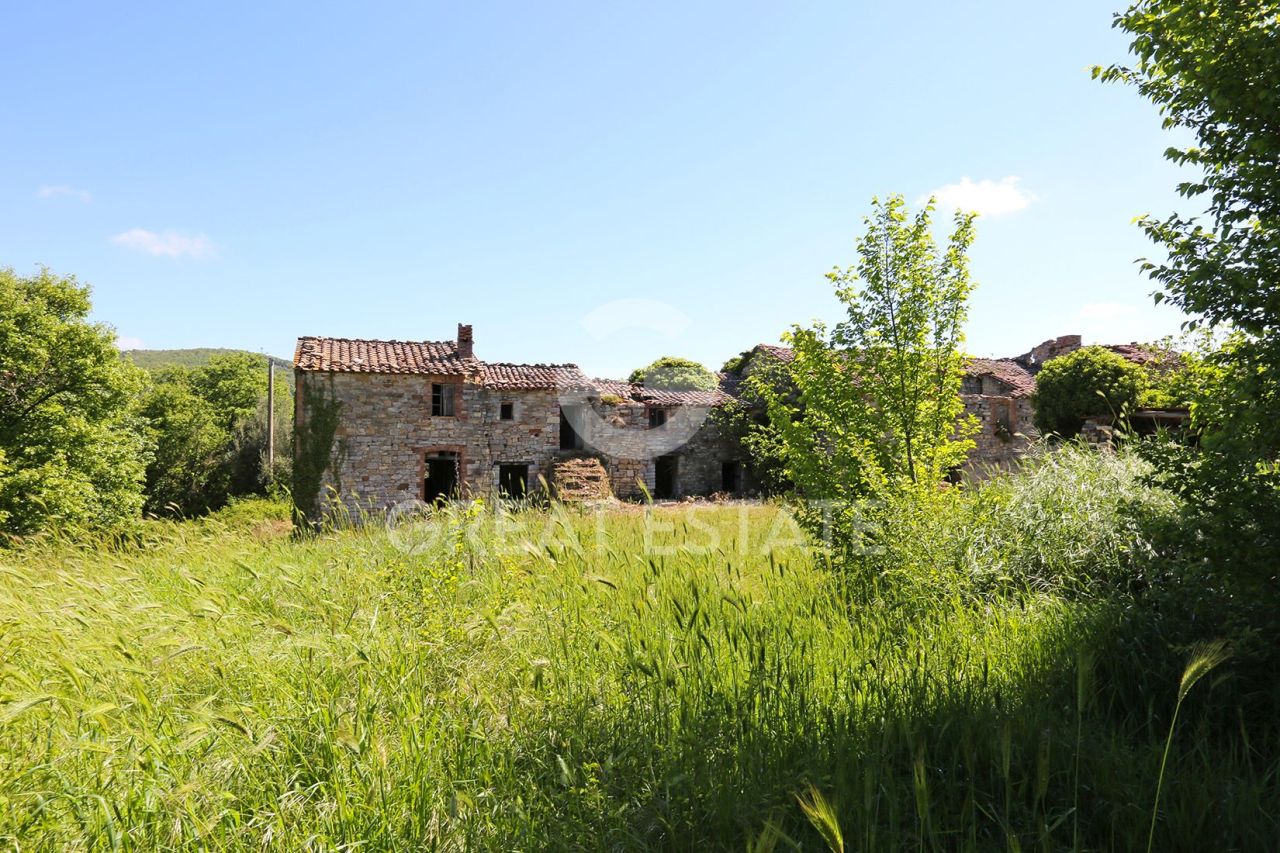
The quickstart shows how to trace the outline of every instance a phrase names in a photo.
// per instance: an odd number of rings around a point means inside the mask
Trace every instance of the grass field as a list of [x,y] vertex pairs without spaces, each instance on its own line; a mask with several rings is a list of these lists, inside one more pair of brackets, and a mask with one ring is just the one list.
[[[1144,849],[1179,678],[1151,667],[1123,642],[1124,603],[1032,582],[998,595],[920,579],[938,594],[909,602],[847,589],[850,575],[810,548],[785,513],[769,505],[582,512],[558,507],[508,514],[478,505],[458,508],[426,524],[344,530],[298,540],[250,504],[201,522],[155,525],[142,542],[113,548],[48,542],[0,554],[0,839],[14,849],[822,849],[842,843],[849,849]],[[1243,723],[1206,729],[1224,666],[1187,692],[1164,777],[1155,849],[1269,849],[1276,840],[1277,762],[1269,744],[1252,741]],[[1132,701],[1136,679],[1146,679],[1142,702]]]

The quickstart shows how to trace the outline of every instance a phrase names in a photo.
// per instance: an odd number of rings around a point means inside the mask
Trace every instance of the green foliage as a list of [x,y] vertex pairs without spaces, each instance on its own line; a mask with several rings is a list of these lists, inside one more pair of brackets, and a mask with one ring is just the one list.
[[741,353],[726,360],[723,364],[721,369],[722,373],[737,374],[741,373],[746,366],[752,355],[752,350],[746,350]]
[[658,359],[645,367],[634,370],[628,378],[629,382],[642,384],[651,388],[676,391],[685,390],[714,390],[718,385],[718,377],[696,361],[678,357],[667,356]]
[[1090,346],[1048,361],[1037,375],[1034,399],[1037,426],[1042,433],[1068,437],[1077,436],[1088,417],[1104,417],[1115,423],[1125,413],[1135,409],[1146,383],[1146,374],[1140,366],[1103,347]]
[[225,460],[230,438],[228,431],[222,427],[220,414],[192,388],[189,370],[172,368],[155,377],[153,385],[141,401],[140,412],[147,421],[155,454],[147,470],[147,511],[153,514],[194,515],[212,508],[225,500],[228,489]]
[[55,527],[101,530],[125,525],[137,517],[142,501],[142,478],[147,452],[130,403],[142,385],[142,372],[119,355],[111,328],[89,322],[90,292],[72,277],[62,278],[44,269],[32,277],[19,277],[12,269],[0,268],[0,532],[23,535]]
[[1249,335],[1261,337],[1280,329],[1280,133],[1280,100],[1274,96],[1280,85],[1280,3],[1270,0],[1225,4],[1215,0],[1141,0],[1115,17],[1115,26],[1132,36],[1131,50],[1138,60],[1136,67],[1094,68],[1094,76],[1131,85],[1158,107],[1166,128],[1184,128],[1195,134],[1195,145],[1167,149],[1165,157],[1176,164],[1196,167],[1201,175],[1178,186],[1179,194],[1207,206],[1208,221],[1174,215],[1162,220],[1144,216],[1139,222],[1153,241],[1167,248],[1168,260],[1143,266],[1163,288],[1157,299],[1166,299],[1213,325],[1229,323]]
[[932,202],[911,218],[900,195],[875,201],[858,246],[859,265],[828,274],[848,316],[830,332],[821,323],[807,329],[796,327],[787,336],[795,358],[753,371],[747,383],[752,397],[763,401],[769,416],[768,428],[752,432],[746,441],[753,451],[778,460],[786,478],[804,498],[829,500],[844,507],[915,484],[936,484],[950,468],[962,461],[973,444],[967,438],[973,426],[962,419],[963,403],[959,395],[964,360],[962,331],[971,285],[966,254],[973,237],[973,215],[956,214],[955,230],[944,250],[936,247],[931,230]]
[[267,381],[263,357],[245,353],[214,354],[202,368],[167,367],[155,371],[139,406],[155,446],[155,457],[147,471],[147,512],[159,515],[168,514],[193,515],[219,508],[235,495],[261,494],[271,480],[288,479],[293,401],[282,383],[277,383],[276,408],[276,470],[266,471],[266,399]]
[[329,394],[324,384],[317,382],[302,384],[304,420],[296,428],[295,440],[297,447],[292,467],[293,482],[292,495],[297,512],[295,519],[299,525],[315,523],[321,516],[321,492],[325,471],[331,471],[336,477],[343,449],[335,440],[340,419],[341,403]]
[[978,487],[922,491],[893,497],[882,512],[879,546],[860,558],[871,570],[860,575],[876,578],[878,594],[905,606],[929,608],[935,598],[979,601],[1024,592],[1061,595],[1102,595],[1129,590],[1142,581],[1157,550],[1162,530],[1178,518],[1179,504],[1170,493],[1147,483],[1153,467],[1127,448],[1107,455],[1073,443],[1052,450],[1040,445],[1015,473],[1000,474]]
[[291,522],[292,516],[292,503],[286,499],[252,496],[232,498],[227,504],[208,518],[212,521],[232,526],[255,526],[269,523],[284,524]]
[[1193,445],[1164,440],[1143,450],[1157,464],[1156,481],[1181,496],[1185,509],[1178,549],[1183,560],[1214,573],[1214,584],[1240,583],[1238,594],[1245,600],[1277,601],[1276,567],[1280,549],[1280,465],[1267,449],[1276,446],[1276,412],[1280,411],[1280,386],[1272,374],[1270,359],[1257,359],[1260,343],[1237,331],[1224,337],[1204,339],[1199,349],[1187,353],[1182,385],[1190,401],[1192,434],[1199,440]]
[[1158,356],[1154,361],[1144,364],[1144,381],[1138,399],[1138,407],[1143,408],[1166,409],[1185,409],[1190,407],[1194,392],[1193,387],[1194,380],[1188,343],[1197,333],[1189,333],[1179,342],[1169,337],[1151,346],[1151,351]]
[[[1034,528],[1055,544],[1099,524],[1093,543],[1123,542],[1127,534],[1103,508],[1143,492],[1129,461],[1080,453],[1026,488],[1014,478],[999,488],[1028,499],[1024,509],[973,514],[962,491],[933,512],[965,513],[981,527],[964,550],[948,540],[960,522],[913,529],[886,543],[885,564],[923,577],[851,607],[846,573],[830,571],[825,554],[805,548],[787,514],[771,506],[689,507],[583,515],[560,507],[516,514],[456,506],[413,521],[411,530],[374,525],[304,538],[265,535],[262,525],[210,516],[197,522],[151,523],[143,546],[106,550],[44,543],[12,553],[0,575],[5,679],[0,698],[0,840],[28,849],[124,849],[743,849],[823,849],[842,843],[849,850],[1142,849],[1185,655],[1134,644],[1125,615],[1145,612],[1130,599],[1084,595],[1078,583],[1006,583],[1034,553]],[[1184,697],[1166,770],[1154,843],[1161,849],[1268,849],[1274,838],[1280,748],[1274,711],[1239,717],[1235,656]],[[1037,510],[1031,495],[1051,486],[1054,473],[1071,477],[1095,498],[1059,530],[1057,506]],[[952,595],[973,566],[987,592]],[[989,547],[1010,529],[1029,531],[1015,550]],[[1076,577],[1091,574],[1081,546],[1069,564]],[[952,580],[931,590],[928,574],[947,570]]]
[[1221,583],[1243,582],[1238,594],[1247,598],[1265,595],[1274,605],[1278,599],[1275,566],[1280,564],[1280,387],[1280,132],[1280,51],[1280,2],[1222,3],[1211,0],[1141,0],[1116,17],[1115,25],[1131,36],[1137,66],[1094,69],[1095,76],[1132,85],[1159,108],[1165,127],[1185,128],[1195,135],[1195,145],[1165,152],[1171,162],[1193,167],[1199,174],[1178,186],[1180,193],[1206,212],[1200,217],[1143,218],[1140,225],[1163,250],[1167,260],[1143,264],[1162,290],[1155,295],[1197,316],[1186,324],[1232,329],[1234,334],[1227,346],[1204,354],[1199,373],[1210,380],[1192,399],[1192,427],[1200,446],[1158,448],[1163,481],[1189,501],[1182,549],[1209,559]]

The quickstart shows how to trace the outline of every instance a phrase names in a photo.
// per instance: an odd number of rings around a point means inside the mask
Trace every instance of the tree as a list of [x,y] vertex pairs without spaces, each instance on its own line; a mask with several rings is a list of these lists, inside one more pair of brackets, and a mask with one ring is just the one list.
[[664,390],[714,390],[718,385],[718,377],[701,364],[692,360],[678,357],[666,356],[656,360],[646,367],[636,369],[630,375],[627,381]]
[[1089,346],[1048,361],[1037,375],[1034,399],[1036,424],[1041,433],[1069,437],[1077,435],[1088,418],[1107,417],[1113,424],[1123,413],[1133,411],[1146,385],[1146,374],[1142,367],[1103,347]]
[[1228,344],[1204,356],[1201,374],[1215,377],[1192,404],[1192,431],[1201,437],[1198,447],[1169,455],[1164,477],[1199,513],[1200,541],[1218,543],[1211,562],[1274,578],[1274,565],[1280,557],[1280,404],[1280,96],[1280,2],[1273,0],[1227,3],[1216,0],[1141,0],[1116,17],[1114,25],[1131,35],[1137,66],[1094,68],[1095,77],[1131,85],[1158,107],[1166,128],[1184,128],[1194,133],[1195,145],[1167,149],[1166,159],[1198,169],[1196,178],[1178,185],[1181,196],[1204,205],[1202,216],[1143,217],[1139,222],[1150,238],[1166,250],[1165,262],[1144,261],[1143,267],[1159,285],[1156,301],[1167,300],[1195,316],[1185,324],[1234,329]]
[[153,459],[146,472],[146,512],[157,515],[196,515],[222,504],[229,490],[225,462],[231,433],[222,425],[223,419],[213,407],[194,390],[190,368],[170,367],[156,372],[140,406],[140,412],[148,422],[150,436],[155,448]]
[[808,328],[795,327],[784,337],[792,348],[792,359],[774,366],[785,370],[786,382],[778,383],[766,370],[747,378],[751,394],[765,402],[770,426],[747,437],[749,445],[780,460],[786,479],[806,498],[827,499],[850,505],[862,499],[920,484],[935,484],[968,454],[972,424],[962,419],[963,403],[959,395],[964,363],[962,328],[972,287],[966,254],[973,238],[973,214],[957,213],[948,246],[940,250],[931,233],[932,201],[911,218],[902,197],[895,195],[882,202],[876,198],[857,247],[860,259],[855,268],[835,269],[827,275],[846,311],[846,319],[830,331],[820,323]]
[[[141,406],[157,451],[147,471],[147,512],[158,514],[196,515],[223,506],[232,496],[261,493],[269,480],[266,464],[266,378],[264,360],[247,353],[213,355],[208,364],[199,368],[167,367],[155,371]],[[285,393],[278,396],[276,416],[278,447],[288,448],[291,401]],[[288,479],[287,465],[273,473]]]
[[59,525],[108,530],[137,517],[142,503],[142,481],[146,458],[145,441],[131,404],[142,383],[142,372],[120,355],[112,328],[89,322],[90,290],[71,277],[59,277],[44,268],[33,277],[20,277],[10,268],[0,268],[0,529],[21,536]]
[[1166,128],[1182,127],[1194,132],[1195,146],[1167,149],[1165,157],[1175,163],[1200,168],[1200,177],[1178,185],[1180,195],[1205,202],[1208,221],[1174,214],[1162,220],[1144,216],[1139,222],[1151,238],[1168,249],[1169,259],[1163,263],[1145,262],[1143,266],[1163,288],[1156,298],[1168,300],[1214,325],[1227,323],[1252,336],[1265,336],[1280,327],[1280,99],[1275,95],[1280,85],[1280,3],[1273,0],[1227,3],[1216,0],[1142,0],[1115,17],[1114,25],[1133,35],[1131,49],[1138,59],[1136,67],[1094,68],[1094,77],[1130,84],[1159,107]]

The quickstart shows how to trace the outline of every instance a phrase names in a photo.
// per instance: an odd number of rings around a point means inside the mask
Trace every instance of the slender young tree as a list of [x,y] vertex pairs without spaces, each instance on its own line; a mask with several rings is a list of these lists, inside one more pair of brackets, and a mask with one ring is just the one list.
[[859,262],[849,269],[836,268],[827,275],[846,311],[846,318],[830,330],[820,323],[807,328],[795,327],[785,336],[793,351],[782,382],[763,374],[751,382],[752,392],[766,403],[770,426],[750,438],[759,449],[778,458],[790,483],[805,497],[851,502],[920,484],[934,484],[965,457],[972,444],[959,393],[964,363],[963,328],[972,287],[966,255],[974,237],[974,214],[956,213],[953,232],[944,248],[937,246],[931,230],[932,200],[912,217],[901,195],[875,200],[858,243]]

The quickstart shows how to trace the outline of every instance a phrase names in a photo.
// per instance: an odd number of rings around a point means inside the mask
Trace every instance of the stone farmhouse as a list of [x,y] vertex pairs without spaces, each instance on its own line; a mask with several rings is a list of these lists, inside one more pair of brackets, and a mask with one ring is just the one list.
[[[615,380],[588,377],[574,364],[516,364],[483,361],[475,356],[472,326],[459,324],[454,341],[391,341],[301,337],[296,348],[295,465],[320,442],[320,488],[352,507],[385,509],[402,502],[471,494],[527,495],[549,486],[562,492],[583,488],[632,499],[646,491],[658,500],[719,493],[739,495],[756,491],[750,460],[716,411],[734,399],[736,388],[757,359],[790,360],[789,348],[761,343],[747,352],[735,372],[720,375],[720,387],[710,391],[671,391]],[[966,410],[980,422],[970,472],[1012,464],[1037,437],[1032,404],[1036,372],[1044,362],[1082,346],[1078,335],[1045,342],[1022,356],[1006,359],[971,358],[961,390]],[[1113,347],[1139,361],[1139,347]]]

